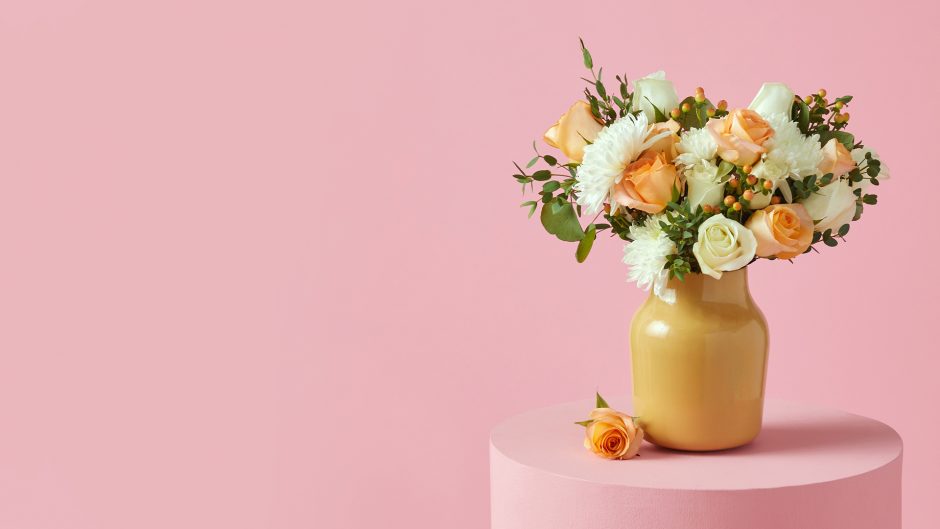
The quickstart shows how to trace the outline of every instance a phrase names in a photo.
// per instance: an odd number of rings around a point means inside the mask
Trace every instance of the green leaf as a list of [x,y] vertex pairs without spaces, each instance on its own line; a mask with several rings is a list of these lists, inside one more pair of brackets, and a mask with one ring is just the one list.
[[529,219],[533,215],[537,208],[538,202],[536,201],[527,201],[520,204],[520,207],[529,207],[530,209],[528,213],[528,217]]
[[830,139],[834,138],[845,146],[850,151],[853,149],[855,141],[854,135],[844,131],[820,131],[820,144],[825,145]]
[[542,187],[542,193],[551,193],[559,189],[561,185],[558,181],[552,180],[546,182]]
[[594,224],[590,224],[585,231],[584,236],[579,242],[576,251],[576,258],[579,263],[583,263],[589,255],[596,237],[597,228]]
[[542,156],[546,162],[547,163],[551,166],[555,166],[557,164],[557,160],[554,156],[549,155]]
[[658,107],[647,97],[646,99],[650,104],[654,111],[654,123],[659,123],[668,121],[670,119],[666,115],[663,110]]
[[538,156],[536,156],[533,158],[527,163],[526,168],[530,168],[537,163],[540,157]]
[[551,179],[551,171],[543,169],[535,172],[530,176],[537,181],[545,181]]
[[838,232],[838,236],[843,237],[848,233],[850,229],[850,225],[848,224],[844,224],[839,228]]
[[584,66],[589,69],[593,69],[593,63],[592,58],[590,53],[584,44],[583,39],[579,39],[580,41],[583,57]]
[[595,81],[595,88],[601,100],[607,100],[607,95],[606,90],[604,86],[600,80]]
[[800,101],[800,114],[799,119],[798,126],[801,132],[805,134],[808,132],[810,117],[810,110],[808,106],[805,102]]
[[718,172],[716,177],[720,179],[729,174],[734,170],[735,166],[733,163],[723,160],[719,163]]
[[567,202],[559,203],[556,199],[547,207],[542,207],[540,218],[541,223],[548,233],[552,234],[561,240],[569,242],[576,242],[581,240],[584,236],[584,232],[581,227],[573,208],[571,204]]
[[868,205],[873,205],[877,204],[877,195],[871,194],[867,194],[862,197],[862,202]]
[[827,238],[823,240],[824,244],[825,244],[830,247],[834,247],[838,245],[838,241],[836,239],[832,238]]
[[595,421],[593,420],[587,420],[583,421],[579,421],[574,423],[574,424],[586,427],[593,423]]
[[600,394],[596,392],[596,408],[610,408],[609,404],[606,402]]

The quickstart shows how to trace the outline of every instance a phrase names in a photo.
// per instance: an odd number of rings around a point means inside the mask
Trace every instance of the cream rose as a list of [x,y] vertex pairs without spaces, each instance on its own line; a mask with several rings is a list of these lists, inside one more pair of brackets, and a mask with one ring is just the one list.
[[632,111],[642,110],[651,124],[655,121],[654,105],[665,115],[669,115],[670,111],[678,106],[679,101],[678,96],[672,82],[666,79],[665,72],[659,71],[635,81],[632,102]]
[[842,179],[830,183],[800,202],[805,208],[810,218],[816,221],[815,230],[822,232],[828,229],[837,230],[843,225],[852,221],[856,211],[856,196],[853,189],[847,180]]
[[603,125],[596,120],[591,112],[590,105],[584,101],[577,101],[569,109],[544,135],[544,140],[547,144],[560,150],[572,161],[582,162],[584,147],[588,143],[584,140],[592,141],[596,138],[599,132],[603,129]]
[[822,175],[829,173],[833,174],[834,178],[839,178],[856,168],[856,163],[850,151],[840,142],[833,138],[826,143],[822,150],[823,154],[823,159],[818,168],[819,174]]
[[743,225],[720,214],[716,214],[701,224],[698,230],[698,240],[693,246],[693,251],[702,273],[717,279],[721,279],[722,273],[737,270],[745,266],[754,258],[757,244],[754,234]]
[[718,206],[724,198],[725,179],[718,178],[718,167],[709,161],[703,161],[685,169],[684,173],[688,187],[687,198],[693,210],[698,207],[707,205],[712,206]]
[[746,227],[752,231],[757,241],[756,254],[761,257],[775,257],[783,259],[791,259],[803,253],[811,245],[814,229],[813,220],[801,204],[778,204],[754,212],[747,222]]
[[755,111],[744,109],[736,109],[724,118],[710,121],[706,126],[718,145],[718,155],[723,159],[740,166],[755,164],[767,150],[763,145],[775,133],[770,125]]
[[609,408],[596,408],[590,414],[589,418],[591,422],[587,425],[584,444],[586,448],[596,454],[609,459],[629,459],[635,456],[638,452],[644,436],[643,430],[636,425],[633,418],[628,415]]
[[672,198],[673,189],[676,188],[681,192],[683,188],[682,181],[678,177],[677,171],[674,165],[667,162],[664,154],[647,150],[635,161],[627,166],[620,180],[613,185],[610,194],[611,200],[616,204],[643,211],[653,214],[661,212]]
[[756,112],[765,118],[775,114],[783,114],[789,117],[794,99],[794,93],[790,90],[788,86],[782,83],[764,83],[752,102],[748,108]]

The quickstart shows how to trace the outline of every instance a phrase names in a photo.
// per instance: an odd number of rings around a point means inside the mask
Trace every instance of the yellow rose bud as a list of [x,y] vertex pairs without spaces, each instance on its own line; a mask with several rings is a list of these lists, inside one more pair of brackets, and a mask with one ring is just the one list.
[[593,453],[608,459],[629,459],[635,456],[638,452],[644,436],[643,430],[635,424],[634,419],[629,415],[607,408],[596,408],[589,415],[590,424],[586,427],[584,446]]

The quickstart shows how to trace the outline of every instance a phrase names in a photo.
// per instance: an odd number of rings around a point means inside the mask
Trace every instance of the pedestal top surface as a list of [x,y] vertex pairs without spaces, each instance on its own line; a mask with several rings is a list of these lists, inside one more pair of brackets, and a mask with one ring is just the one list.
[[[500,454],[522,465],[564,477],[592,482],[643,488],[701,490],[745,490],[807,485],[849,478],[875,470],[893,461],[902,454],[902,440],[891,427],[872,419],[835,410],[782,401],[766,401],[763,428],[757,439],[747,446],[718,452],[679,452],[644,443],[639,457],[624,461],[609,461],[591,453],[583,447],[584,429],[573,422],[585,419],[593,406],[593,401],[586,400],[533,410],[507,419],[492,431],[491,444]],[[629,412],[629,406],[620,407],[622,400],[612,399],[611,406]]]

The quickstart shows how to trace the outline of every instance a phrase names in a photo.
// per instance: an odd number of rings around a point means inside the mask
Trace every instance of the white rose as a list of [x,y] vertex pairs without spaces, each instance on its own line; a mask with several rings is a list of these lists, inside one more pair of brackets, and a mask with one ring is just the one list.
[[635,81],[632,102],[632,111],[641,110],[647,117],[650,124],[655,121],[654,105],[661,110],[667,116],[672,109],[677,107],[679,102],[677,94],[672,82],[666,80],[664,71],[658,71]]
[[686,169],[684,173],[688,187],[688,193],[687,198],[693,210],[698,207],[706,205],[715,206],[719,205],[724,197],[725,179],[717,179],[718,168],[715,164],[707,161],[703,161]]
[[794,94],[784,83],[764,83],[752,102],[748,108],[756,112],[766,119],[773,114],[783,114],[790,117],[791,108],[794,100]]
[[720,280],[723,272],[738,270],[748,264],[755,256],[757,244],[754,234],[743,225],[720,214],[716,214],[701,224],[698,230],[698,240],[693,246],[693,252],[703,273]]
[[855,215],[856,207],[856,196],[853,189],[847,180],[841,179],[824,186],[801,202],[813,220],[816,221],[815,231],[823,232],[828,229],[837,230],[843,225],[849,223]]

